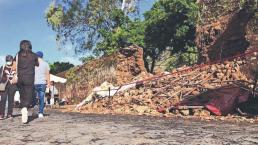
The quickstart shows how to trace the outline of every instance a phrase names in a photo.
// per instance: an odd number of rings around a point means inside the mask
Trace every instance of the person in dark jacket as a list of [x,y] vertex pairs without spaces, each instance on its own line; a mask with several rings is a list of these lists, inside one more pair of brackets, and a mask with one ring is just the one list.
[[14,96],[17,89],[16,85],[13,81],[16,74],[16,73],[12,66],[13,64],[13,56],[9,55],[7,55],[6,58],[6,65],[2,66],[0,69],[1,76],[0,80],[2,83],[6,83],[5,91],[1,92],[0,93],[1,98],[0,105],[0,120],[3,119],[4,119],[5,114],[6,102],[8,99],[8,105],[7,118],[12,118],[13,110]]
[[21,103],[22,110],[21,108],[22,119],[22,123],[27,123],[28,121],[28,108],[32,105],[32,101],[34,92],[34,86],[35,70],[35,66],[37,66],[39,65],[38,60],[38,56],[34,53],[32,51],[32,46],[30,41],[26,40],[22,40],[20,43],[20,50],[16,56],[18,58],[16,63],[16,58],[14,59],[15,63],[15,65],[17,65],[18,82],[17,85],[19,90]]

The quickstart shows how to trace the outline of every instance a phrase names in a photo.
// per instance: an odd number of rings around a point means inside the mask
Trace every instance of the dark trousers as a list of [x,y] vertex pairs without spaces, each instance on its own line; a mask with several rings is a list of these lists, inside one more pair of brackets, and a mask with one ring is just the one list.
[[31,107],[32,103],[32,101],[34,93],[34,75],[26,75],[28,76],[22,75],[24,76],[18,76],[18,87],[20,95],[21,104],[19,105],[23,108],[24,107],[28,108]]
[[13,84],[8,83],[6,87],[6,90],[5,91],[0,93],[1,97],[0,106],[0,115],[4,115],[5,113],[6,103],[8,97],[8,115],[12,115],[13,111],[14,96],[17,89],[16,85],[11,85]]

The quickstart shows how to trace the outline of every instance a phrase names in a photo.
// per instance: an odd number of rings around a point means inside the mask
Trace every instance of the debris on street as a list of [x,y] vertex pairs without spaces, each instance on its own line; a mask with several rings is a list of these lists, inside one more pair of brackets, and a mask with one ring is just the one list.
[[[250,77],[243,73],[243,69],[251,63],[252,59],[244,59],[238,60],[231,61],[226,61],[220,64],[214,64],[196,67],[191,69],[187,68],[181,68],[168,73],[153,77],[149,79],[137,81],[143,83],[137,87],[133,87],[128,90],[118,91],[115,94],[112,90],[109,97],[97,97],[92,103],[81,105],[80,109],[87,112],[97,112],[110,113],[146,115],[160,115],[160,113],[167,113],[173,109],[176,109],[175,104],[178,108],[180,114],[189,115],[189,110],[195,109],[197,113],[194,115],[208,115],[212,114],[219,115],[225,115],[233,113],[238,105],[247,101],[251,92],[252,84],[252,80]],[[219,105],[224,102],[228,102],[223,106],[218,106],[221,110],[216,109],[214,106]],[[118,87],[113,87],[111,84],[110,88],[118,89]],[[180,107],[178,106],[186,106],[187,104],[188,108]],[[192,100],[200,98],[201,101]],[[105,96],[109,96],[107,91]],[[199,103],[203,101],[207,103]],[[106,87],[104,90],[108,90]],[[202,112],[205,108],[206,110]]]

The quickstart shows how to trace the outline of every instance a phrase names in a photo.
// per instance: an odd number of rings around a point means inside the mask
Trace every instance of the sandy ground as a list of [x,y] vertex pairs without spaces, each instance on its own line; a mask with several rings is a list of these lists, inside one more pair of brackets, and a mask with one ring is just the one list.
[[69,113],[63,113],[56,110],[50,110],[46,112],[47,116],[42,119],[35,118],[35,119],[30,118],[30,123],[25,125],[21,124],[21,117],[18,111],[16,109],[16,115],[13,119],[9,119],[0,121],[0,145],[8,145],[6,144],[14,145],[46,145],[50,144],[57,145],[85,145],[89,144],[108,145],[127,145],[143,145],[178,144],[194,145],[201,144],[205,145],[210,144],[218,145],[223,144],[258,144],[258,124],[256,123],[251,124],[247,123],[232,123],[220,121],[202,121],[193,119],[173,118],[165,118],[141,116],[117,115],[101,115],[91,114]]

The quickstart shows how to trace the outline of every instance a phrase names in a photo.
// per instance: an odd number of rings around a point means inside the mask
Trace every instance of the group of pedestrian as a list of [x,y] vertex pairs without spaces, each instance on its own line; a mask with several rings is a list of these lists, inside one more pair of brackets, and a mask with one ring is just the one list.
[[[16,91],[18,90],[20,94],[20,102],[22,123],[28,123],[28,109],[35,106],[37,104],[37,100],[39,100],[39,108],[38,117],[41,118],[43,117],[44,109],[44,100],[46,88],[49,87],[50,83],[49,65],[43,59],[43,53],[40,51],[35,54],[32,50],[32,45],[30,41],[26,40],[22,40],[20,43],[20,49],[18,53],[14,57],[10,55],[6,55],[6,63],[1,67],[0,72],[0,94],[1,98],[0,103],[0,119],[11,118],[13,117],[13,112],[14,96]],[[8,109],[7,114],[5,112],[6,105],[8,105]]]

